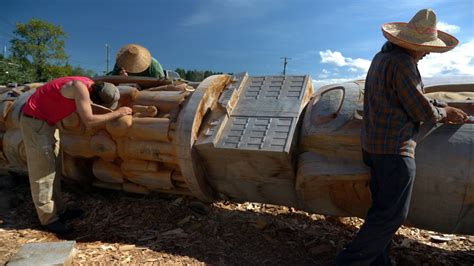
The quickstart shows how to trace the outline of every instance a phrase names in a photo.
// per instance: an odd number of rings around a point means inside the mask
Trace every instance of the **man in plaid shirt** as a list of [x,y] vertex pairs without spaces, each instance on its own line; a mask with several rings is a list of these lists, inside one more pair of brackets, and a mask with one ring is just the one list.
[[430,9],[419,10],[409,23],[388,23],[382,26],[382,30],[388,41],[374,58],[366,78],[364,100],[364,121],[361,132],[362,153],[364,162],[371,170],[370,188],[372,196],[372,205],[368,212],[365,222],[355,238],[336,258],[336,265],[390,265],[389,250],[392,237],[407,217],[415,173],[415,138],[421,122],[444,122],[461,124],[468,118],[467,114],[459,109],[431,101],[423,95],[423,86],[417,66],[418,61],[431,52],[445,52],[455,47],[458,42],[453,36],[436,30],[436,14]]

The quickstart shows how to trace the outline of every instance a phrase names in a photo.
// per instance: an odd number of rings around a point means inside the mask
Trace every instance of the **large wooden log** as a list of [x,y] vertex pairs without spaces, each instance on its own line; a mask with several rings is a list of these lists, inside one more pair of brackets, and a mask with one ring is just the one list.
[[124,181],[124,176],[119,166],[113,163],[102,160],[98,159],[100,160],[95,160],[92,168],[94,176],[99,180],[104,182],[113,183],[123,183]]
[[170,121],[168,118],[137,118],[133,117],[132,124],[129,130],[128,136],[133,139],[144,140],[158,141],[169,142],[168,131],[169,131]]
[[82,124],[81,120],[79,116],[75,111],[68,116],[63,119],[58,123],[58,127],[63,131],[67,131],[76,133],[80,133],[84,130]]
[[127,136],[129,130],[132,125],[132,121],[133,117],[129,115],[130,116],[124,116],[106,123],[106,128],[109,134],[114,138],[119,138]]
[[117,88],[118,88],[120,93],[119,106],[129,106],[131,107],[136,97],[139,93],[139,91],[137,88],[130,86],[118,86]]
[[158,112],[158,109],[154,106],[135,105],[132,106],[133,116],[136,117],[153,117],[157,116]]
[[[63,175],[81,181],[98,176],[93,185],[143,194],[153,191],[195,196],[206,201],[221,199],[284,204],[317,213],[364,216],[370,203],[369,179],[368,170],[362,163],[359,137],[362,118],[363,82],[352,82],[323,87],[307,107],[304,114],[300,113],[305,104],[298,105],[291,120],[283,107],[295,106],[292,101],[305,103],[309,96],[300,89],[311,77],[297,78],[288,76],[274,77],[249,77],[237,85],[229,87],[232,81],[226,74],[205,79],[189,97],[180,95],[170,98],[172,109],[163,108],[157,116],[149,119],[169,119],[165,123],[129,116],[111,122],[96,131],[79,129],[78,117],[63,121],[59,126],[66,129],[61,140],[63,148]],[[474,233],[474,211],[473,124],[455,125],[426,123],[421,125],[417,149],[417,175],[413,191],[411,208],[407,222],[412,225],[428,229],[453,233]],[[18,104],[25,100],[23,87],[13,92],[11,101],[16,99],[6,116],[5,128],[0,127],[0,136],[4,133],[2,150],[7,158],[5,169],[26,169],[25,158],[18,126],[21,108]],[[474,115],[471,96],[461,91],[474,92],[473,84],[451,87],[437,86],[434,91],[455,92],[459,94],[440,93],[442,98]],[[165,90],[172,87],[161,87],[154,91],[144,91],[144,95],[154,93],[170,94]],[[140,105],[129,97],[129,106]],[[281,112],[272,117],[273,108]],[[131,96],[137,89],[129,89]],[[288,126],[296,124],[294,131]],[[148,103],[143,106],[158,107]]]
[[13,101],[9,101],[8,100],[4,101],[1,101],[0,104],[0,120],[1,122],[5,122],[6,117],[9,112],[11,109],[13,105]]
[[163,169],[157,172],[141,171],[127,171],[123,172],[127,180],[128,180],[134,183],[139,184],[153,190],[154,189],[170,189],[174,187],[171,178],[172,170]]
[[232,79],[230,75],[217,75],[206,78],[198,87],[192,95],[181,112],[177,124],[177,133],[173,143],[179,144],[177,153],[179,166],[189,188],[193,194],[203,201],[211,201],[216,198],[216,194],[211,188],[206,180],[204,170],[199,158],[193,146],[198,136],[199,129],[206,113],[217,101],[223,90],[231,83]]
[[110,136],[106,131],[102,130],[91,138],[90,143],[91,150],[94,155],[100,157],[104,160],[109,161],[113,161],[117,156],[117,150],[116,143],[112,140]]
[[120,167],[123,172],[146,171],[149,172],[155,172],[159,171],[159,166],[158,162],[142,160],[132,159],[130,159],[123,162],[122,163]]
[[183,91],[141,91],[134,100],[134,104],[141,105],[152,105],[157,107],[160,113],[168,113],[180,105],[190,93],[186,91],[182,92]]
[[22,138],[21,130],[18,128],[13,128],[6,131],[3,136],[3,141],[2,145],[4,154],[9,163],[14,168],[21,168],[26,167],[26,153]]
[[76,157],[93,158],[95,155],[90,145],[91,141],[91,136],[82,136],[71,134],[61,134],[60,143],[62,150],[66,153],[72,156]]
[[62,175],[68,178],[76,181],[82,184],[89,184],[93,178],[92,169],[90,168],[91,164],[86,160],[81,159],[72,156],[66,153],[62,152],[61,155],[61,159]]
[[168,162],[170,156],[174,156],[176,153],[176,149],[174,145],[169,143],[159,142],[153,141],[133,140],[125,138],[115,140],[117,141],[118,152],[119,156],[123,159],[134,159],[154,161],[161,162]]

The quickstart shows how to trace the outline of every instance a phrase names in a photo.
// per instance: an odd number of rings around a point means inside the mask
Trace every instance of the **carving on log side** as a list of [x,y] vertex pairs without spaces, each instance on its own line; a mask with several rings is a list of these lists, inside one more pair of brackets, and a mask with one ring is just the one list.
[[[370,204],[370,192],[368,184],[369,171],[362,162],[361,156],[360,133],[362,118],[363,83],[348,82],[343,84],[324,87],[307,107],[301,132],[300,143],[301,153],[298,160],[297,187],[298,194],[308,210],[331,215],[364,217]],[[418,134],[416,151],[417,173],[413,189],[410,211],[406,223],[414,226],[443,232],[474,233],[473,201],[474,189],[473,159],[474,142],[472,133],[474,124],[455,125],[423,123]],[[449,105],[458,107],[464,110],[470,115],[474,115],[473,101],[470,97],[474,90],[474,86],[460,86],[454,83],[454,89],[447,85],[435,87],[446,91],[441,93],[433,91],[429,96],[448,101]],[[453,94],[460,87],[468,91]]]
[[[115,83],[128,82],[149,90],[142,91],[130,85],[120,91],[125,95],[120,103],[134,108],[134,114],[93,128],[85,128],[76,113],[57,124],[61,131],[63,173],[66,177],[105,188],[143,194],[154,191],[195,196],[208,202],[217,198],[244,201],[284,204],[318,213],[345,216],[364,216],[370,204],[369,174],[361,159],[359,135],[363,114],[362,103],[364,82],[358,81],[325,86],[311,100],[304,113],[300,113],[313,89],[308,84],[312,79],[308,76],[284,76],[246,77],[245,73],[241,79],[246,84],[231,83],[231,77],[226,75],[212,76],[198,85],[194,82],[192,87],[151,79],[114,77]],[[413,226],[444,232],[474,234],[474,222],[474,124],[455,125],[426,123],[421,125],[416,153],[417,171],[408,221]],[[30,94],[29,85],[12,89],[0,88],[0,135],[5,159],[0,162],[0,169],[26,172],[26,160],[19,127],[21,105]],[[451,106],[458,106],[474,116],[474,78],[465,84],[435,84],[428,88],[429,96],[447,100]],[[93,107],[94,113],[111,111],[105,108]]]
[[191,96],[181,111],[177,122],[176,139],[172,141],[178,145],[178,162],[183,176],[193,195],[204,201],[211,201],[216,198],[215,194],[209,186],[204,175],[203,166],[198,162],[200,161],[196,152],[193,147],[198,135],[198,131],[200,127],[207,110],[216,103],[221,93],[231,82],[231,76],[227,75],[216,75],[207,78],[199,84],[196,90]]
[[[130,192],[146,194],[153,190],[179,194],[191,194],[185,181],[180,174],[178,167],[176,145],[171,143],[169,133],[172,122],[170,117],[179,115],[180,105],[190,93],[186,91],[139,91],[135,88],[128,86],[119,86],[120,92],[125,94],[125,103],[132,107],[135,113],[92,128],[85,128],[76,112],[59,123],[62,134],[61,143],[66,160],[64,174],[74,179],[84,179],[81,174],[75,174],[75,168],[73,164],[83,160],[89,160],[96,180],[92,181],[94,186],[112,189],[120,189]],[[170,109],[162,108],[159,113],[164,117],[157,117],[159,105],[164,107],[163,103],[173,105],[172,114],[164,113]],[[111,112],[108,109],[94,106],[93,113],[100,113]],[[151,99],[144,105],[138,104],[135,100],[140,98],[143,104],[144,100],[143,93]],[[164,99],[159,98],[164,95]]]

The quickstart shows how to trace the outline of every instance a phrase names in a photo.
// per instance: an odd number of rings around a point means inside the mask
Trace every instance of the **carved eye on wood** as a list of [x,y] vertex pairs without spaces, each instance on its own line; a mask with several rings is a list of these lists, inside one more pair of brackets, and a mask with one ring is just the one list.
[[319,99],[315,99],[313,107],[311,111],[311,120],[313,125],[323,124],[328,123],[332,121],[337,117],[339,113],[344,100],[345,90],[343,87],[339,86],[340,87],[335,87],[322,92],[318,96]]

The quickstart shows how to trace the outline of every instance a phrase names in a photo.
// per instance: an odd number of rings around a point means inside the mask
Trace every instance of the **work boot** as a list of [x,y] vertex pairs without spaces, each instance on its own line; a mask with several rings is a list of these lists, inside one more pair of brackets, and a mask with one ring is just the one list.
[[73,229],[68,226],[61,221],[59,220],[58,220],[54,222],[43,226],[45,229],[53,233],[61,235],[68,234],[73,232]]
[[58,215],[60,220],[60,221],[64,222],[75,219],[81,217],[84,213],[85,212],[81,209],[77,208],[73,209],[66,209],[63,213]]

